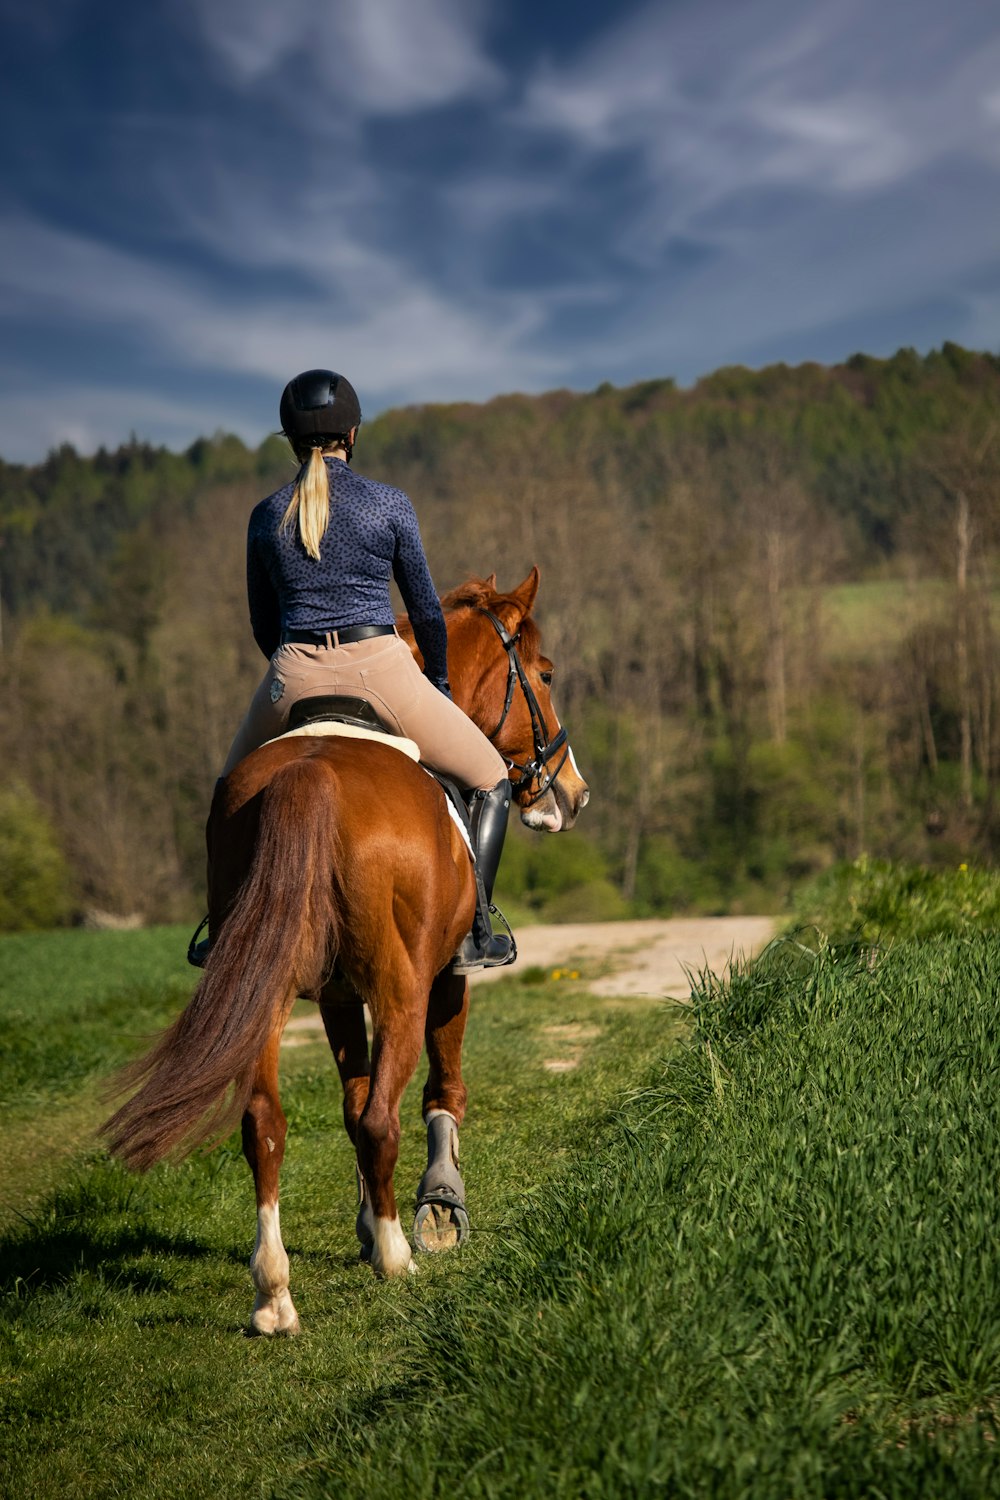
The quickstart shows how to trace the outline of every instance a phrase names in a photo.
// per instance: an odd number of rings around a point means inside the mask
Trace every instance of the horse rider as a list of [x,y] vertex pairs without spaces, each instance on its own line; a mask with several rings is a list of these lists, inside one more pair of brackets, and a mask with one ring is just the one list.
[[[300,466],[296,479],[259,503],[250,516],[247,549],[248,600],[252,632],[269,664],[228,755],[223,776],[253,749],[285,732],[291,707],[301,698],[326,692],[367,698],[388,726],[417,743],[423,763],[460,784],[469,802],[472,841],[481,884],[473,927],[453,959],[452,970],[459,974],[512,961],[511,938],[491,931],[489,907],[506,831],[512,791],[505,762],[486,737],[453,700],[448,679],[446,622],[427,562],[414,509],[405,492],[358,474],[349,466],[362,417],[358,398],[348,379],[330,370],[314,369],[295,376],[285,388],[280,401],[280,424]],[[424,664],[422,674],[408,646],[396,633],[389,589],[390,575],[398,585]]]

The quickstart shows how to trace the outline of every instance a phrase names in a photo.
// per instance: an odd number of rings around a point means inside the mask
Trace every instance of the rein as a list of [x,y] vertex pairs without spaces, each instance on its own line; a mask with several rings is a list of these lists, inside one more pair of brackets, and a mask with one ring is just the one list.
[[503,711],[495,728],[487,737],[493,742],[502,729],[511,708],[515,687],[520,682],[531,718],[534,756],[530,761],[519,763],[505,756],[508,766],[521,774],[511,789],[515,795],[527,792],[533,781],[538,780],[538,789],[525,805],[531,807],[553,785],[568,757],[568,745],[554,770],[548,770],[548,764],[560,748],[567,744],[567,730],[561,726],[554,738],[547,741],[547,729],[538,701],[525,673],[517,648],[520,631],[511,637],[500,619],[484,607],[480,612],[486,615],[497,633],[508,659],[508,673]]

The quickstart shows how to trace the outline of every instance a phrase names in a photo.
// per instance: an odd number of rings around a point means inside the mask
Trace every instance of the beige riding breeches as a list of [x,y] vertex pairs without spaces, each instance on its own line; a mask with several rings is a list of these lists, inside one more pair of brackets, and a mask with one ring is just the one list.
[[390,726],[417,743],[424,763],[454,780],[464,789],[490,789],[508,774],[504,760],[468,716],[424,677],[407,645],[393,634],[335,646],[286,643],[275,652],[228,754],[223,773],[227,775],[246,754],[285,731],[291,707],[301,698],[319,694],[341,694],[366,698]]

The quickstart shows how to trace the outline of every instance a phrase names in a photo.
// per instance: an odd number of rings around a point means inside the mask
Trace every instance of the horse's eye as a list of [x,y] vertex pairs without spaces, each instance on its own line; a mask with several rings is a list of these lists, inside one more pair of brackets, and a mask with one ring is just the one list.
[[550,686],[552,681],[553,673],[551,669],[540,673],[540,678],[543,684]]

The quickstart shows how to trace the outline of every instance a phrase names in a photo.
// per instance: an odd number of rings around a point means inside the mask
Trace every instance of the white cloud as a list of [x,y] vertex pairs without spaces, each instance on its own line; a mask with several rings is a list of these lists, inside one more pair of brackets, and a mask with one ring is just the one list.
[[344,100],[371,115],[401,114],[496,91],[502,77],[482,47],[482,32],[487,17],[483,0],[368,0],[351,7],[339,0],[280,0],[188,0],[200,33],[237,81],[248,87],[260,83],[293,58],[303,74],[300,89],[286,98],[299,116],[313,110],[317,119],[336,113]]
[[892,185],[960,148],[976,155],[986,149],[983,121],[1000,67],[1000,39],[984,11],[979,44],[957,49],[943,25],[938,0],[909,0],[876,8],[857,0],[818,0],[804,11],[797,0],[773,0],[735,8],[728,0],[690,0],[670,7],[657,2],[603,33],[583,55],[558,68],[549,63],[529,80],[514,118],[524,131],[561,131],[587,156],[604,151],[633,150],[645,160],[652,188],[665,187],[674,226],[683,232],[699,213],[752,188],[782,183],[821,192],[854,193]]
[[[204,404],[177,399],[128,385],[73,381],[46,381],[44,401],[33,390],[25,389],[23,379],[0,400],[0,451],[7,462],[36,463],[50,450],[68,442],[82,454],[93,453],[100,445],[114,450],[134,432],[138,438],[177,449],[188,446],[192,440],[213,429],[234,432],[249,443],[256,444],[262,437],[237,403],[230,401],[206,417]],[[0,372],[4,385],[12,372]]]
[[[252,295],[222,303],[208,283],[21,216],[0,221],[0,314],[106,335],[111,330],[161,352],[165,368],[216,371],[221,376],[255,376],[272,382],[276,393],[295,370],[331,364],[344,369],[362,392],[367,411],[376,410],[391,402],[486,398],[502,388],[535,387],[558,378],[566,366],[557,354],[540,354],[531,347],[545,315],[544,306],[527,294],[483,294],[472,304],[450,299],[409,274],[404,262],[346,244],[340,258],[341,273],[352,277],[350,298],[330,285],[306,299],[272,297],[263,305]],[[187,423],[186,410],[172,402],[162,410],[157,396],[135,391],[112,407],[118,434],[134,427],[164,440]],[[182,439],[187,442],[206,427],[225,425],[245,434],[247,428],[232,413],[198,406]],[[69,426],[40,434],[45,445],[74,433],[87,447],[76,406]],[[7,434],[16,440],[19,417],[5,419]],[[103,395],[87,407],[92,412],[106,412]],[[92,442],[105,440],[103,427]]]
[[[764,222],[679,282],[665,276],[649,283],[622,320],[614,350],[627,368],[650,373],[676,373],[687,380],[722,363],[758,362],[784,345],[801,351],[821,336],[828,342],[837,326],[856,328],[909,315],[915,331],[904,341],[926,345],[927,314],[914,311],[935,304],[938,318],[951,318],[943,332],[938,321],[933,338],[968,339],[976,348],[996,342],[995,300],[973,291],[978,281],[1000,262],[1000,225],[993,196],[987,190],[974,197],[971,183],[952,180],[944,167],[920,177],[914,191],[901,187],[861,215],[845,214],[840,200],[804,203],[798,210]],[[853,351],[854,343],[833,355],[840,358]]]
[[[0,219],[0,312],[12,325],[86,332],[108,369],[108,347],[158,352],[164,368],[141,388],[75,392],[75,439],[115,441],[131,428],[174,443],[216,424],[247,433],[232,384],[278,391],[293,369],[339,363],[361,387],[368,411],[395,402],[488,397],[500,390],[675,372],[685,379],[720,362],[754,358],[841,325],[856,329],[903,308],[935,307],[935,336],[996,343],[996,301],[985,293],[1000,246],[995,204],[1000,151],[1000,29],[977,0],[888,0],[753,0],[655,0],[642,10],[608,11],[603,31],[573,53],[527,63],[515,88],[487,53],[492,0],[370,0],[351,11],[339,0],[179,0],[186,43],[195,29],[193,68],[211,60],[214,81],[191,112],[93,118],[115,128],[105,240],[55,228],[25,213]],[[493,116],[469,115],[470,141],[420,161],[409,142],[409,113],[483,99]],[[218,376],[218,412],[159,396],[185,373]],[[25,443],[37,405],[10,396],[0,443]],[[114,245],[125,203],[131,227],[160,243],[146,255]],[[376,132],[360,128],[371,116],[396,117]],[[103,183],[87,184],[98,204]]]

